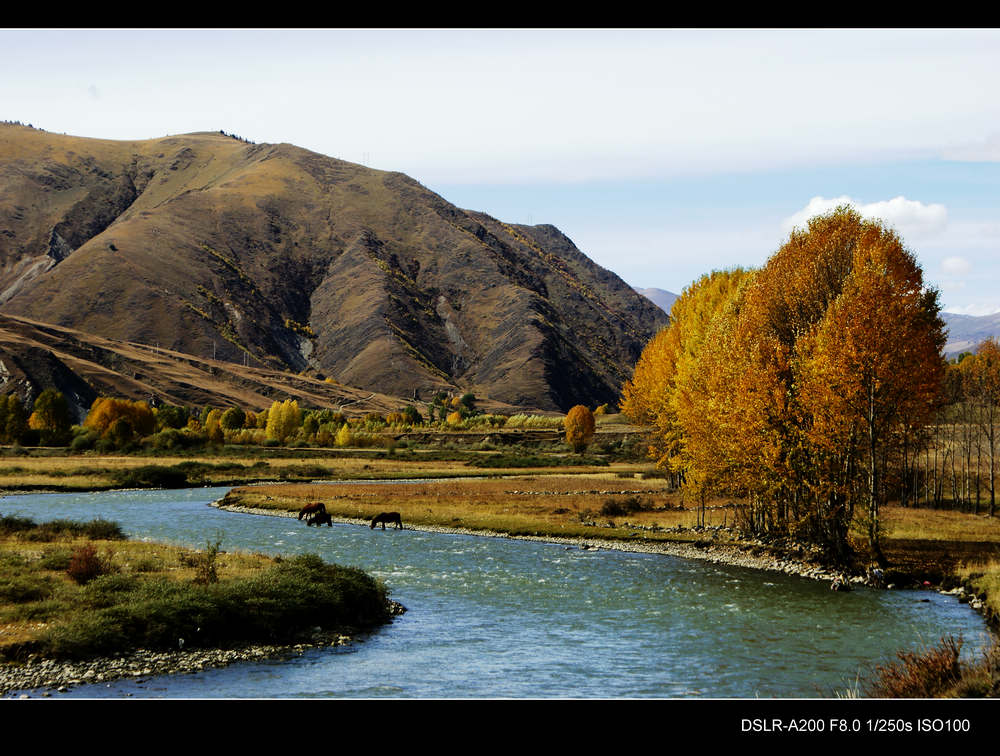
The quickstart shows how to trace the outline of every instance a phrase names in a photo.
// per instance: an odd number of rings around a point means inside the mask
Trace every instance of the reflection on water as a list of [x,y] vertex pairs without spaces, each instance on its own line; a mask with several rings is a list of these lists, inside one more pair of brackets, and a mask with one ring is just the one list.
[[207,506],[227,488],[11,496],[0,500],[0,512],[44,521],[58,517],[87,520],[99,516],[119,522],[131,536],[200,548],[220,536],[224,548],[284,554],[312,552],[331,562],[357,566],[384,580],[408,612],[386,627],[350,647],[310,651],[298,657],[189,674],[74,688],[58,697],[168,697],[205,698],[352,697],[356,698],[717,697],[735,698],[832,696],[855,684],[858,674],[895,656],[896,650],[936,643],[943,634],[962,635],[971,654],[988,638],[983,619],[953,598],[930,592],[856,590],[837,594],[818,581],[656,555],[582,550],[561,545],[335,524],[333,528],[309,528],[294,519],[223,512]]

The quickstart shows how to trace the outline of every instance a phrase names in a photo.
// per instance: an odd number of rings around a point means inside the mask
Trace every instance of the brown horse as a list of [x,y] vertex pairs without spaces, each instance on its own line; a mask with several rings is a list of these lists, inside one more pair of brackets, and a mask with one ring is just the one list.
[[395,523],[398,530],[403,528],[400,514],[397,512],[383,512],[372,518],[370,528],[373,529],[380,523],[384,531],[386,523]]
[[315,525],[318,527],[325,523],[330,527],[332,527],[332,517],[323,509],[322,511],[318,511],[313,514],[311,514],[307,517],[306,522],[307,526]]
[[300,511],[298,515],[298,519],[301,520],[308,515],[312,515],[321,512],[326,515],[326,510],[325,505],[321,502],[314,502],[304,506]]

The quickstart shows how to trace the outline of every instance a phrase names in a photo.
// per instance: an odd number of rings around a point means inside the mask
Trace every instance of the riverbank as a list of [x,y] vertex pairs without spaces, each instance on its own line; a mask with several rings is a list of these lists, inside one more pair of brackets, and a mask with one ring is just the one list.
[[388,598],[386,586],[357,568],[333,565],[312,554],[284,557],[220,549],[221,541],[201,551],[160,543],[128,539],[117,523],[98,519],[86,523],[63,519],[40,523],[24,517],[3,516],[0,525],[0,695],[46,687],[49,692],[72,685],[184,672],[298,653],[307,648],[343,645],[389,622],[406,609]]
[[[120,657],[101,657],[79,662],[63,662],[35,657],[24,662],[0,665],[0,697],[26,699],[40,697],[50,698],[54,693],[66,692],[70,687],[87,684],[111,684],[128,678],[141,685],[150,678],[163,675],[190,674],[237,663],[260,662],[293,658],[313,649],[342,647],[358,641],[361,636],[328,633],[316,628],[307,642],[280,645],[252,644],[230,649],[198,649],[171,651],[140,650]],[[389,601],[392,616],[398,616],[407,611],[399,602]]]
[[[554,535],[526,535],[458,527],[450,527],[406,522],[403,527],[410,530],[551,543],[588,550],[613,550],[637,553],[653,553],[800,576],[812,579],[831,582],[841,574],[817,563],[769,553],[761,542],[746,542],[738,545],[711,541],[713,529],[697,532],[704,537],[692,542],[679,542],[604,539],[599,537],[562,537]],[[296,512],[226,504],[224,499],[211,503],[211,506],[227,511],[258,515],[297,518]],[[333,522],[369,527],[369,521],[365,519],[331,516]],[[866,576],[847,577],[849,582],[858,585],[868,584]]]
[[[344,481],[333,483],[263,485],[231,489],[219,505],[264,514],[282,513],[294,517],[304,505],[323,501],[328,513],[339,521],[365,525],[378,512],[397,511],[407,527],[445,532],[553,542],[583,548],[597,548],[666,554],[806,577],[831,583],[840,576],[848,585],[869,585],[867,565],[860,556],[852,571],[825,563],[818,549],[786,538],[765,540],[743,538],[734,526],[738,517],[734,502],[723,499],[692,508],[662,480],[651,478],[623,478],[614,474],[519,476],[496,480],[408,481]],[[1000,591],[992,591],[1000,571],[1000,519],[977,517],[959,512],[887,507],[883,513],[885,532],[882,548],[889,562],[878,584],[898,588],[932,588],[951,593],[985,615],[995,630],[1000,612]]]

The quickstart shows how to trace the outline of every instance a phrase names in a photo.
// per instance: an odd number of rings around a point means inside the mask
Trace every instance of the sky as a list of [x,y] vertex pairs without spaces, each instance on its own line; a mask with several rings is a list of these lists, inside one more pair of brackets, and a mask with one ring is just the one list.
[[925,283],[938,288],[945,311],[976,315],[1000,312],[1000,29],[615,29],[0,29],[0,118],[77,136],[129,140],[220,129],[258,143],[288,142],[332,157],[407,174],[453,203],[513,223],[556,225],[589,257],[633,285],[680,291],[711,269],[762,265],[812,215],[846,203],[896,229],[923,268]]

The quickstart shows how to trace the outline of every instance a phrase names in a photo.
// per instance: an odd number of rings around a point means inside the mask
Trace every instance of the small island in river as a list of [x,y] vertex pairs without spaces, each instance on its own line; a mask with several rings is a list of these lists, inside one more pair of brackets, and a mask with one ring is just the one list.
[[61,520],[38,524],[27,518],[9,516],[0,520],[0,693],[185,671],[299,652],[305,647],[344,645],[359,633],[374,630],[405,610],[389,599],[385,585],[358,569],[330,564],[311,554],[285,558],[221,550],[221,542],[208,542],[204,551],[126,539],[118,525],[101,519],[83,523]]

